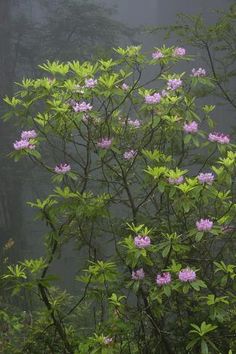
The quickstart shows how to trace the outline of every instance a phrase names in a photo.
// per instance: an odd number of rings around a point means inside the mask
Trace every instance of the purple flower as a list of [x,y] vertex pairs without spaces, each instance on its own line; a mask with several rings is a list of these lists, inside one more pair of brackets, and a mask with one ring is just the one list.
[[73,107],[73,106],[77,104],[76,100],[72,99],[68,99],[67,102],[69,105]]
[[71,166],[70,165],[65,163],[60,163],[62,164],[56,165],[56,168],[55,166],[54,171],[58,174],[65,174],[71,170]]
[[202,68],[197,69],[193,68],[192,71],[192,75],[190,76],[197,77],[202,77],[206,76],[206,70]]
[[151,242],[150,238],[147,236],[146,236],[139,235],[134,238],[134,243],[136,247],[141,248],[145,248],[149,246],[150,246]]
[[184,178],[185,177],[181,176],[177,178],[173,178],[169,177],[168,179],[168,182],[171,184],[178,185],[184,182]]
[[191,282],[195,280],[196,279],[196,275],[195,271],[194,271],[189,268],[184,268],[186,269],[182,269],[179,273],[178,276],[180,281],[185,282]]
[[22,131],[21,135],[21,139],[26,140],[33,139],[37,137],[37,132],[36,134],[35,130],[32,130],[28,131]]
[[135,280],[140,280],[144,279],[145,275],[144,270],[143,272],[143,268],[139,269],[135,271],[132,271],[132,279]]
[[137,119],[134,120],[128,119],[127,123],[129,123],[127,124],[135,128],[139,128],[141,124],[141,122]]
[[145,98],[145,103],[150,104],[154,104],[159,103],[162,97],[159,93],[156,93],[152,95],[146,95]]
[[31,149],[35,149],[35,145],[31,144],[30,143],[28,140],[23,139],[18,141],[16,139],[15,143],[13,145],[15,150]]
[[185,56],[186,52],[186,49],[185,48],[177,47],[174,49],[174,56]]
[[215,177],[214,176],[212,173],[200,173],[197,177],[197,178],[199,182],[199,183],[204,184],[212,185],[213,182]]
[[74,111],[77,112],[84,112],[89,111],[93,108],[92,105],[88,104],[90,103],[83,102],[81,103],[75,103],[73,106]]
[[167,83],[167,89],[170,90],[174,91],[175,90],[181,87],[182,85],[182,80],[180,79],[169,79]]
[[162,90],[161,95],[162,97],[166,97],[168,94],[169,93],[165,90]]
[[135,150],[128,150],[130,151],[126,151],[123,155],[124,159],[129,160],[135,158],[136,154],[137,156],[137,151]]
[[196,226],[199,232],[200,231],[207,231],[211,230],[213,226],[213,222],[209,219],[200,219],[200,220],[196,222]]
[[163,272],[165,273],[157,274],[156,279],[156,281],[157,285],[161,286],[169,284],[171,281],[171,274],[168,272]]
[[111,147],[112,143],[112,139],[106,138],[102,138],[97,144],[98,147],[104,149],[109,149]]
[[104,344],[107,345],[111,344],[113,342],[113,338],[109,337],[105,337],[104,340]]
[[129,90],[129,85],[128,85],[125,83],[123,83],[121,87],[122,89],[122,90],[126,91]]
[[163,53],[161,51],[157,51],[152,53],[152,58],[156,60],[164,57]]
[[185,133],[196,133],[198,130],[198,123],[195,121],[191,121],[193,122],[185,123],[183,127]]
[[208,137],[208,140],[212,142],[216,142],[222,144],[226,144],[230,143],[230,139],[228,135],[224,135],[223,133],[215,132],[214,133],[210,133]]
[[85,87],[88,88],[94,88],[97,84],[97,80],[95,79],[89,78],[91,79],[85,79]]

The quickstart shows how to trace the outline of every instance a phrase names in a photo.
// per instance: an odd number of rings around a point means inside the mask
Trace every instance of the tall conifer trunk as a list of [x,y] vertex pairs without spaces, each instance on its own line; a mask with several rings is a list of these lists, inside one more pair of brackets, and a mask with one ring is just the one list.
[[[13,238],[17,244],[20,237],[21,219],[21,184],[19,178],[19,174],[15,173],[15,166],[13,161],[12,161],[6,156],[9,152],[11,148],[11,143],[14,138],[13,128],[12,128],[11,123],[7,124],[0,121],[0,241],[0,247],[10,238]],[[14,48],[12,38],[12,8],[14,5],[14,0],[0,0],[0,114],[3,114],[3,105],[2,100],[5,95],[11,95],[13,92],[13,84],[15,80],[15,67],[16,63],[14,59]]]

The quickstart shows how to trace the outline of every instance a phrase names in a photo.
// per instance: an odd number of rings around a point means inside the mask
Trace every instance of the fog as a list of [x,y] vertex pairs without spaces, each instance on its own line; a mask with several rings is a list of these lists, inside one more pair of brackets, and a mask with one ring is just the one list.
[[[225,8],[231,1],[223,0],[134,0],[118,0],[94,1],[92,7],[86,1],[77,13],[73,11],[76,1],[51,0],[0,0],[0,97],[2,98],[7,94],[11,95],[15,89],[14,82],[28,76],[34,76],[38,74],[37,65],[49,58],[63,60],[93,58],[100,52],[108,50],[115,45],[142,44],[145,51],[151,50],[152,46],[160,46],[164,42],[160,33],[148,34],[146,28],[152,26],[160,26],[174,24],[177,13],[182,12],[192,14],[202,13],[209,24],[215,19],[214,8]],[[13,261],[27,257],[35,257],[41,255],[43,251],[42,240],[45,229],[41,222],[34,220],[35,212],[25,203],[38,197],[44,197],[51,187],[47,178],[36,168],[26,161],[15,163],[7,157],[18,134],[20,128],[14,126],[10,123],[1,123],[1,134],[0,145],[1,149],[0,192],[0,222],[1,246],[11,237],[16,243],[10,255]],[[65,285],[69,287],[80,261],[74,253],[73,245],[66,248],[63,258],[57,261],[55,267],[60,273]],[[0,112],[5,111],[1,103]],[[175,44],[173,39],[168,44]]]

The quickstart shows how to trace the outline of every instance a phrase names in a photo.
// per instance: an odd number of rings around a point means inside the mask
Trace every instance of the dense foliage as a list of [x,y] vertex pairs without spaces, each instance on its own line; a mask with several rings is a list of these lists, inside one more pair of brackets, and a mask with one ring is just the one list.
[[[27,259],[15,265],[5,265],[2,276],[2,300],[7,305],[9,293],[15,296],[15,308],[6,305],[1,310],[1,344],[5,353],[178,353],[231,353],[236,350],[235,329],[236,324],[235,289],[235,204],[234,189],[236,152],[231,138],[214,127],[214,106],[202,104],[194,94],[196,87],[215,87],[215,77],[208,77],[203,69],[195,69],[189,73],[178,73],[178,61],[189,60],[184,48],[156,48],[153,53],[143,54],[140,47],[133,47],[117,48],[115,59],[92,62],[48,62],[40,67],[47,74],[44,78],[23,80],[16,95],[4,99],[9,108],[3,119],[15,119],[23,130],[13,145],[12,157],[17,161],[27,157],[52,177],[52,187],[48,196],[30,203],[49,230],[45,236],[45,255],[37,259]],[[69,242],[76,246],[78,257],[87,256],[82,269],[78,268],[75,281],[80,283],[80,294],[71,294],[59,287],[51,268]],[[145,83],[146,72],[153,77]],[[23,306],[29,308],[25,313],[20,310]]]

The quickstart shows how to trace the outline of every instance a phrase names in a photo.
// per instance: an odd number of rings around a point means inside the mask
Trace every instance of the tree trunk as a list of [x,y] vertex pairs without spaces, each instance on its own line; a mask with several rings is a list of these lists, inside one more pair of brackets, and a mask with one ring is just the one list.
[[[15,241],[20,239],[21,215],[21,184],[19,180],[19,174],[15,174],[15,164],[7,156],[12,147],[12,139],[14,139],[14,129],[11,122],[7,123],[0,121],[0,129],[1,133],[0,146],[0,158],[1,162],[0,175],[0,234],[1,242],[5,243],[9,238],[13,238]],[[0,0],[0,81],[0,114],[2,115],[3,111],[2,106],[2,100],[5,95],[11,95],[13,92],[13,85],[15,77],[15,61],[13,60],[14,54],[14,50],[12,38],[12,7],[14,3],[14,0]],[[15,257],[16,250],[14,254]]]

